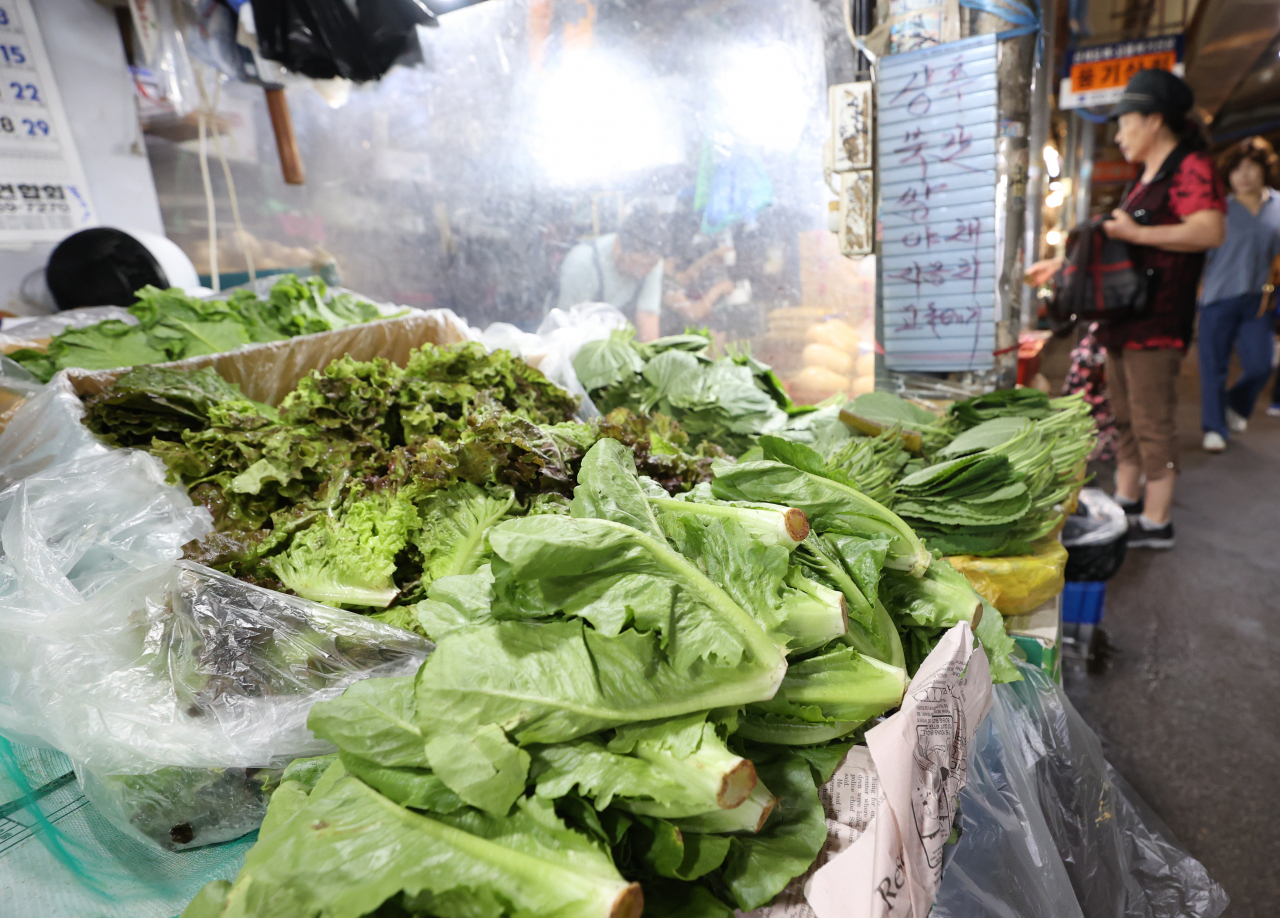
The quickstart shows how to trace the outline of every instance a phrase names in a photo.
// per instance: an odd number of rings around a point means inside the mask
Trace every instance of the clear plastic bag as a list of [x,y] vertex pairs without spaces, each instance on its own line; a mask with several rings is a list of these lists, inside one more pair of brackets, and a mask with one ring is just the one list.
[[250,585],[194,564],[180,562],[152,569],[93,603],[102,624],[93,632],[60,645],[42,676],[60,678],[55,690],[42,692],[42,712],[58,726],[45,732],[61,748],[72,750],[87,797],[112,821],[140,839],[174,849],[234,839],[258,827],[279,772],[292,759],[333,751],[306,728],[307,713],[315,702],[338,696],[352,682],[369,676],[412,675],[425,658],[429,643],[380,622]]
[[615,331],[625,328],[630,324],[621,311],[608,303],[584,303],[565,310],[554,308],[545,316],[535,333],[527,333],[508,323],[492,323],[478,336],[488,351],[506,349],[519,356],[532,366],[536,367],[548,378],[582,400],[579,416],[584,419],[598,417],[599,413],[579,381],[573,366],[573,360],[585,343],[606,338]]
[[16,409],[0,434],[0,488],[6,488],[53,465],[104,454],[110,451],[80,422],[84,415],[84,407],[66,375],[58,375],[48,384],[38,389]]
[[1128,525],[1124,510],[1114,499],[1098,488],[1085,488],[1080,491],[1077,509],[1067,518],[1062,535],[1062,542],[1068,549],[1109,544],[1127,535]]
[[305,727],[310,705],[371,674],[412,674],[431,647],[424,640],[373,620],[246,584],[180,558],[183,544],[212,530],[211,517],[180,488],[166,483],[164,465],[144,451],[107,449],[81,426],[82,407],[66,376],[59,376],[21,410],[0,438],[0,480],[13,483],[0,494],[0,732],[12,741],[60,749],[72,759],[88,796],[115,825],[138,840],[172,849],[224,841],[251,831],[261,820],[276,769],[297,757],[329,751]]
[[935,918],[1217,918],[1226,908],[1229,898],[1202,865],[1174,841],[1169,830],[1106,762],[1099,742],[1055,682],[1039,669],[1021,664],[1022,682],[996,686],[994,705],[971,747],[969,781],[960,798],[963,833],[948,867],[931,913]]

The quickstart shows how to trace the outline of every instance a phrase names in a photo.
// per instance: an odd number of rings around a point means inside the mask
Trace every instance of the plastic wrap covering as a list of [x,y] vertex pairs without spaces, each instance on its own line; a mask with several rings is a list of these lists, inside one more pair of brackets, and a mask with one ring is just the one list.
[[48,339],[70,328],[83,328],[109,320],[114,320],[135,326],[139,320],[124,308],[116,306],[96,306],[72,309],[45,316],[5,319],[0,327],[0,348],[37,346],[42,339]]
[[265,812],[268,793],[284,765],[294,758],[333,751],[305,727],[312,704],[339,695],[351,682],[373,675],[412,675],[430,646],[420,639],[375,621],[246,584],[200,566],[181,562],[147,572],[93,603],[101,624],[93,631],[61,645],[52,654],[35,699],[52,728],[45,728],[57,747],[74,751],[87,797],[115,823],[140,838],[173,849],[230,840],[256,828]]
[[0,488],[5,488],[54,464],[105,454],[109,449],[80,423],[85,409],[66,376],[58,376],[18,407],[0,435]]
[[527,333],[508,323],[493,323],[479,336],[488,351],[503,349],[513,352],[539,370],[551,380],[582,400],[579,416],[589,418],[599,415],[574,371],[573,360],[586,342],[607,338],[613,331],[625,328],[629,323],[621,311],[606,303],[587,303],[565,309],[553,308],[543,320],[535,333]]
[[174,918],[208,880],[234,877],[255,837],[251,835],[237,841],[176,853],[145,844],[119,830],[86,800],[69,759],[58,751],[11,744],[0,738],[0,812],[5,813],[0,836],[0,914],[13,918]]
[[1104,759],[1099,741],[1049,676],[1037,668],[1020,665],[1023,682],[996,686],[995,702],[970,751],[969,783],[960,798],[963,832],[931,913],[936,918],[1217,918],[1229,903],[1225,893]]
[[11,740],[61,749],[74,761],[88,795],[117,826],[140,840],[173,849],[243,836],[260,822],[274,769],[297,757],[328,751],[305,727],[310,705],[371,674],[411,674],[430,648],[422,639],[369,619],[246,584],[196,564],[180,561],[183,544],[212,530],[211,517],[179,488],[166,483],[164,466],[148,453],[102,447],[81,425],[82,408],[67,376],[60,376],[21,409],[0,439],[0,478],[12,484],[0,494],[0,731]]
[[998,557],[952,556],[948,558],[951,564],[963,573],[977,591],[1003,614],[1007,616],[1027,614],[1062,591],[1064,583],[1064,570],[1068,560],[1067,550],[1054,538],[1045,538],[1033,544],[1033,554],[1011,557]]

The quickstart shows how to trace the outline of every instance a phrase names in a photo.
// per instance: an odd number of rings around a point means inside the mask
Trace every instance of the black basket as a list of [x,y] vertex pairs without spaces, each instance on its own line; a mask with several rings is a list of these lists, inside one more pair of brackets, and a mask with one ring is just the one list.
[[1127,538],[1122,537],[1108,543],[1068,548],[1068,558],[1065,570],[1065,579],[1072,582],[1089,581],[1107,581],[1118,572],[1124,561],[1127,553]]

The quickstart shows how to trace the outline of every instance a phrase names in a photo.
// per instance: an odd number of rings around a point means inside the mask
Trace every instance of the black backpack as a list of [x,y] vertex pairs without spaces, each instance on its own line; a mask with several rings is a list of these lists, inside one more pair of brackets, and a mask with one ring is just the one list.
[[1046,306],[1050,327],[1056,335],[1064,336],[1079,322],[1101,321],[1112,324],[1142,317],[1148,311],[1151,285],[1155,279],[1153,269],[1140,267],[1130,244],[1109,238],[1102,226],[1107,217],[1099,216],[1072,229],[1068,236],[1063,267],[1055,278],[1054,294]]
[[[1160,276],[1157,270],[1146,265],[1142,254],[1145,248],[1109,238],[1102,226],[1109,216],[1098,216],[1071,230],[1067,239],[1063,268],[1055,278],[1055,293],[1046,306],[1050,327],[1056,335],[1065,336],[1080,321],[1114,324],[1141,318],[1148,314]],[[1158,217],[1152,210],[1162,209],[1167,202],[1169,181],[1191,149],[1182,143],[1168,156],[1149,186],[1164,185],[1157,208],[1148,207],[1135,209],[1130,214],[1138,224],[1149,225]],[[1121,200],[1129,203],[1133,185],[1125,188]]]

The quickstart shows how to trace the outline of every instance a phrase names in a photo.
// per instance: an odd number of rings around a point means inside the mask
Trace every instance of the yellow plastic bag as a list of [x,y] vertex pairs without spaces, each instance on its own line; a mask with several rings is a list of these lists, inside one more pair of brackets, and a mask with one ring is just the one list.
[[1033,543],[1033,554],[1019,556],[990,558],[963,555],[948,557],[949,562],[967,577],[974,589],[1006,616],[1026,614],[1061,592],[1063,588],[1067,551],[1056,538],[1050,537]]

